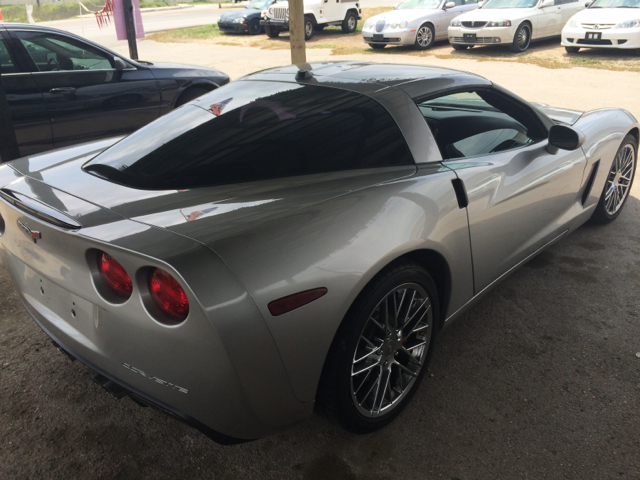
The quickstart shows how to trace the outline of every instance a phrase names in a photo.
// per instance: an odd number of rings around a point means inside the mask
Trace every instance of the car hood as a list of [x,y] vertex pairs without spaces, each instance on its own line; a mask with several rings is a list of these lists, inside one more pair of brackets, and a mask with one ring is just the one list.
[[246,9],[236,10],[231,12],[227,12],[221,15],[219,20],[232,20],[236,18],[249,16],[252,15],[259,15],[261,11],[257,9],[253,9],[245,8]]
[[485,9],[483,8],[464,13],[455,18],[458,20],[467,21],[481,21],[504,20],[513,20],[526,17],[535,9],[523,8],[495,9]]
[[188,190],[169,190],[153,191],[136,189],[116,184],[83,171],[80,167],[123,137],[84,144],[19,159],[8,164],[11,168],[35,181],[31,181],[37,188],[21,193],[46,203],[50,195],[41,193],[43,185],[82,201],[83,208],[72,202],[50,205],[82,223],[87,203],[100,207],[111,214],[161,228],[195,239],[205,244],[290,214],[295,211],[365,188],[413,175],[417,167],[410,166],[319,174],[238,184],[199,188]]
[[388,22],[396,21],[396,22],[405,20],[410,22],[419,18],[427,17],[430,15],[441,12],[441,9],[407,9],[405,10],[394,10],[376,15],[369,18],[369,21],[373,21],[374,23],[380,20],[385,20]]
[[640,19],[640,9],[636,8],[588,8],[574,15],[572,19],[580,23],[598,23],[603,24],[612,23],[614,24],[622,21]]

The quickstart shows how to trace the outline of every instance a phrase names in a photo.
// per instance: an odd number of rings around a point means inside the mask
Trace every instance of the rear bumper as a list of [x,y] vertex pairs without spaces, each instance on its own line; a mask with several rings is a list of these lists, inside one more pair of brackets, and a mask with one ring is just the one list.
[[50,337],[54,344],[58,348],[71,359],[76,359],[91,369],[98,374],[108,379],[119,386],[133,400],[137,403],[143,406],[149,406],[193,427],[217,443],[224,445],[232,445],[241,443],[245,443],[254,439],[240,439],[225,435],[212,429],[185,413],[147,394],[94,365],[90,362],[67,347],[40,322],[31,310],[26,302],[21,298],[22,304],[36,324]]

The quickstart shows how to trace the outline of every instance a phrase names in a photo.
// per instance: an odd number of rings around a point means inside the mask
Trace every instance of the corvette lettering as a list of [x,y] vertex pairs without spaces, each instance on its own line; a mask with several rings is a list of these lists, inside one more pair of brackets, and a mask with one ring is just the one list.
[[142,376],[150,380],[152,380],[162,385],[166,386],[183,393],[187,394],[188,390],[184,388],[158,378],[158,377],[148,375],[143,371],[132,366],[126,363],[123,363],[123,366],[129,370]]

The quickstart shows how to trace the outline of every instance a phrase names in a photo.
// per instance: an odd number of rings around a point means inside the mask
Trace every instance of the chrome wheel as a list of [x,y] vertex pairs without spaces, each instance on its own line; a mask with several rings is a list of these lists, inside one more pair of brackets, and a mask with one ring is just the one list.
[[530,41],[530,32],[528,27],[523,25],[523,26],[519,28],[516,34],[516,44],[519,51],[524,51],[528,48]]
[[624,203],[628,194],[630,189],[636,156],[635,147],[628,142],[617,154],[614,160],[606,182],[605,193],[605,210],[609,215],[613,215],[618,212]]
[[309,21],[305,23],[305,34],[306,38],[311,38],[311,37],[313,34],[313,23]]
[[418,30],[416,36],[416,42],[418,46],[422,48],[426,48],[430,47],[433,42],[433,32],[431,28],[427,25],[422,25]]
[[387,413],[395,408],[412,388],[425,363],[433,329],[433,313],[430,299],[425,289],[417,283],[406,283],[393,289],[379,302],[370,314],[359,337],[352,361],[351,374],[351,396],[358,412],[366,417],[373,418]]
[[355,16],[351,15],[352,16],[349,16],[347,24],[350,31],[355,31],[357,24],[357,20]]

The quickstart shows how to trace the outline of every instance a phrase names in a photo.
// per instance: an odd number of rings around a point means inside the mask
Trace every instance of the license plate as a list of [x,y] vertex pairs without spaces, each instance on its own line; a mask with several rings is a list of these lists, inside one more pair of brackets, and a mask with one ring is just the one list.
[[464,33],[463,36],[464,41],[467,42],[476,42],[476,34],[474,34]]
[[586,35],[585,39],[588,40],[601,40],[601,37],[602,33],[600,32],[587,32]]
[[373,40],[376,41],[383,41],[384,39],[383,34],[374,34],[373,36]]

